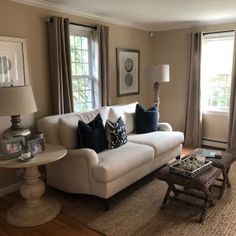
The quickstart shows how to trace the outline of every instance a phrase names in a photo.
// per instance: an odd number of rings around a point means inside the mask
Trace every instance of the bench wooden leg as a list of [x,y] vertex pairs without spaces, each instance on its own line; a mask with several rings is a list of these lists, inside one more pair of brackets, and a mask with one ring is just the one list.
[[211,206],[215,206],[215,205],[212,194],[209,190],[206,190],[205,193]]
[[209,202],[208,197],[206,193],[206,196],[202,210],[199,221],[201,223],[203,223],[204,219],[205,219],[206,213],[208,206],[208,200]]
[[178,196],[179,192],[176,188],[174,184],[170,183],[168,183],[169,186],[172,191],[175,195],[176,196]]
[[223,180],[219,196],[219,199],[223,199],[221,198],[223,197],[226,186],[230,188],[231,187],[231,183],[230,183],[228,175],[229,173],[230,168],[229,167],[226,171],[226,169],[222,170]]
[[171,190],[170,186],[168,184],[168,188],[162,203],[161,208],[162,209],[164,209],[169,198],[169,197]]
[[206,190],[205,193],[205,198],[204,203],[201,214],[199,221],[201,224],[204,220],[206,215],[207,209],[210,203],[210,206],[215,206],[215,204],[213,200],[212,193],[208,190]]
[[227,185],[230,189],[231,187],[231,185],[228,174],[229,174],[230,168],[230,166],[226,171]]

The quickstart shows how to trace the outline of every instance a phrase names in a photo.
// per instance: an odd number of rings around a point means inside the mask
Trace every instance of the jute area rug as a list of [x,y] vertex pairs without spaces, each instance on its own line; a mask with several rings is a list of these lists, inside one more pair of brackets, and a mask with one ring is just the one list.
[[[198,223],[200,210],[191,206],[185,205],[180,202],[170,201],[164,210],[160,210],[161,203],[167,189],[166,183],[160,181],[155,178],[155,174],[150,175],[115,196],[111,200],[110,211],[104,211],[102,201],[96,197],[68,194],[53,190],[49,191],[49,195],[55,195],[61,201],[63,213],[79,222],[99,231],[105,234],[114,236],[119,235],[156,235],[160,236],[165,235],[198,236],[202,235],[206,236],[229,235],[236,235],[236,165],[233,165],[230,172],[230,178],[232,185],[232,189],[227,189],[222,200],[216,200],[216,205],[208,210],[204,224]],[[218,194],[219,189],[213,189],[214,193]]]

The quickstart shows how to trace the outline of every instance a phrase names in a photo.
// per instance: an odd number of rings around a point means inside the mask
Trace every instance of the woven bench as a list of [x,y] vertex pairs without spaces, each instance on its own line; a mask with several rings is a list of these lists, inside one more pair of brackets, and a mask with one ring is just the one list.
[[[215,184],[216,180],[221,176],[221,170],[215,167],[211,166],[205,171],[191,178],[178,175],[171,173],[168,165],[167,165],[157,171],[157,179],[164,181],[168,184],[168,188],[162,203],[161,209],[164,209],[168,200],[174,199],[176,200],[180,200],[178,197],[179,194],[183,194],[187,195],[204,200],[204,204],[201,207],[201,214],[199,219],[200,223],[204,221],[208,206],[214,206],[214,203],[211,191],[210,192],[211,187]],[[203,195],[197,194],[185,190],[188,189],[192,189],[197,190],[203,193]],[[185,188],[182,190],[176,187],[176,184]],[[171,196],[171,192],[173,192],[175,196]],[[191,204],[194,205],[196,204]]]
[[[222,188],[221,189],[219,197],[221,199],[223,196],[226,186],[227,186],[230,188],[231,186],[228,175],[230,170],[231,165],[235,160],[236,162],[236,153],[231,153],[223,152],[222,154],[222,158],[218,159],[219,158],[208,158],[206,159],[212,161],[212,165],[220,169],[221,169],[222,173],[223,179],[217,179],[221,181],[222,181],[222,185],[218,187]],[[201,154],[204,149],[202,148],[198,148],[193,151],[192,154]]]

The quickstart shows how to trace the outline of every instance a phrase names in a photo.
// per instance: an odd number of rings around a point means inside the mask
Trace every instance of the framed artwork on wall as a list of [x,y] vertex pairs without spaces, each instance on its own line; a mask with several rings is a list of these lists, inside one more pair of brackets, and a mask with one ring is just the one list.
[[29,80],[28,75],[27,51],[26,48],[26,40],[21,38],[5,37],[1,37],[0,35],[0,87],[20,86],[24,86],[27,85]]
[[119,96],[123,96],[139,94],[140,88],[140,50],[117,48],[116,51],[117,76],[117,95]]

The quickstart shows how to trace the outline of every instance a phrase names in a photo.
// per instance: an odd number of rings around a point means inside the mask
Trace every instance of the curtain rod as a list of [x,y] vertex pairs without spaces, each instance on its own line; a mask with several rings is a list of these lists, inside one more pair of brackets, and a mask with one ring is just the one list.
[[218,31],[206,32],[202,34],[204,35],[211,34],[222,33],[233,32],[236,30],[224,30],[222,31]]
[[[72,25],[80,26],[93,29],[96,30],[97,28],[97,26],[95,26],[84,24],[77,23],[71,22],[68,23]],[[46,20],[46,22],[52,22],[53,20],[53,18],[52,17],[48,17]]]

